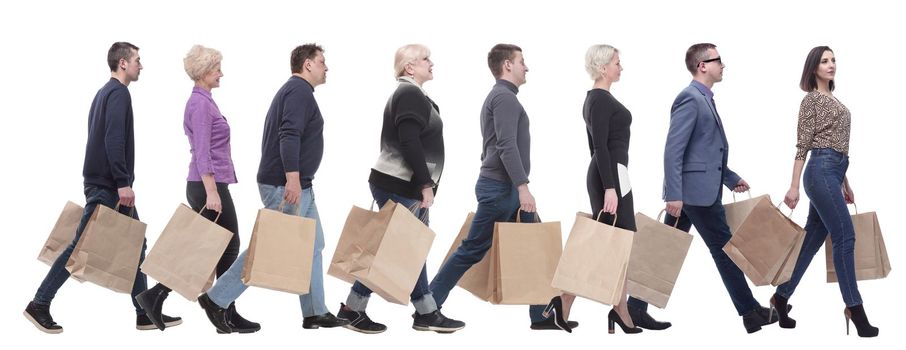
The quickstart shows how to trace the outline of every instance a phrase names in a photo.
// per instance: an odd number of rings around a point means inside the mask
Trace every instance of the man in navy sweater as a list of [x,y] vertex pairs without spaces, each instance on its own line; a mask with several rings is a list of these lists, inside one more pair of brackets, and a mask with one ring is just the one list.
[[[134,178],[134,143],[133,114],[128,84],[138,80],[142,66],[136,45],[125,42],[116,42],[109,48],[107,59],[112,77],[97,93],[91,106],[88,123],[88,136],[83,171],[86,205],[74,239],[55,261],[32,300],[23,313],[39,330],[49,333],[61,333],[64,329],[54,322],[49,312],[50,303],[59,289],[70,276],[65,266],[89,219],[99,204],[112,208],[118,205],[125,207],[134,207],[135,195],[132,189]],[[138,269],[131,294],[137,315],[136,327],[140,330],[156,329],[134,297],[147,289],[147,277]],[[176,326],[182,322],[179,317],[174,318],[164,315],[166,326]],[[138,221],[138,213],[133,208],[124,210],[132,213],[132,217]],[[140,260],[144,259],[146,246],[143,244]]]
[[[290,60],[292,75],[276,94],[266,116],[262,142],[262,154],[257,177],[259,193],[266,208],[316,220],[316,232],[309,293],[299,296],[303,318],[303,329],[311,329],[341,327],[349,324],[348,320],[337,318],[328,311],[324,298],[322,259],[321,252],[324,247],[324,237],[313,191],[312,182],[322,160],[324,146],[323,133],[324,120],[313,94],[315,87],[326,82],[327,68],[322,48],[315,44],[306,44],[297,47],[292,51]],[[218,280],[216,284],[198,299],[212,324],[222,333],[240,332],[229,324],[225,316],[226,308],[248,288],[241,280],[241,274],[248,254],[245,250]]]

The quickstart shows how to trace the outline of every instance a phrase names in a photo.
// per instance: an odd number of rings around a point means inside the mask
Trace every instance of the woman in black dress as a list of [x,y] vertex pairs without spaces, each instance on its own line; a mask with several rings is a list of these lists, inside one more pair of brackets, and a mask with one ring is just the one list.
[[[619,81],[622,69],[618,50],[608,45],[592,45],[586,53],[586,70],[595,82],[592,90],[588,91],[583,108],[583,112],[591,155],[591,160],[587,175],[587,187],[593,215],[603,211],[598,220],[610,224],[616,219],[615,226],[632,231],[636,230],[632,195],[628,177],[628,153],[630,134],[631,114],[609,91],[612,83]],[[608,332],[613,334],[615,322],[626,333],[638,333],[643,331],[634,325],[625,301],[614,306],[608,315]],[[568,320],[568,313],[576,296],[564,293],[562,296],[553,298],[551,309],[560,309],[562,320]],[[622,300],[626,300],[626,292],[624,288]]]

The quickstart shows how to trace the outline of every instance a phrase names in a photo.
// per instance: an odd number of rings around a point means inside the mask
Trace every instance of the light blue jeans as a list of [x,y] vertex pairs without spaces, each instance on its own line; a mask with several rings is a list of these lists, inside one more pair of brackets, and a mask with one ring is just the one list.
[[[323,233],[315,200],[312,187],[303,189],[298,205],[285,204],[282,213],[306,217],[316,220],[316,231],[310,287],[309,294],[299,295],[303,317],[316,316],[326,314],[328,310],[325,303],[323,282],[322,253],[325,244]],[[239,256],[226,273],[219,278],[216,283],[207,293],[210,299],[221,307],[226,308],[234,301],[248,288],[240,279],[243,267],[248,253],[247,249]],[[261,198],[265,208],[277,210],[282,202],[285,188],[281,186],[258,184]]]

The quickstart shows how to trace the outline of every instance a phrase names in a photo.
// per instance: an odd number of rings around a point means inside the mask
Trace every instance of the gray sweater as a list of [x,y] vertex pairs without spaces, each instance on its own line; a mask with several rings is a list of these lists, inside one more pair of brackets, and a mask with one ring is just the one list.
[[519,89],[512,83],[505,80],[498,80],[484,102],[481,113],[481,127],[483,142],[482,165],[479,175],[501,181],[510,181],[517,186],[529,182],[528,177],[530,170],[530,145],[529,120],[526,112],[516,97]]

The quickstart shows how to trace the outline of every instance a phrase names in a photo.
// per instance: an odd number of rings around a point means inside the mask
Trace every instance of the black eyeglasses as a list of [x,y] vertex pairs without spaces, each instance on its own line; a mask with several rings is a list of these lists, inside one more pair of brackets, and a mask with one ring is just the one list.
[[703,63],[707,63],[716,61],[718,64],[722,64],[721,58],[719,55],[718,57],[701,61]]

